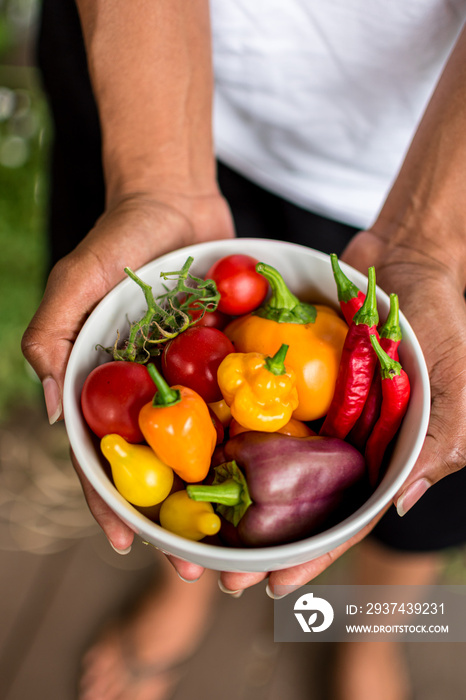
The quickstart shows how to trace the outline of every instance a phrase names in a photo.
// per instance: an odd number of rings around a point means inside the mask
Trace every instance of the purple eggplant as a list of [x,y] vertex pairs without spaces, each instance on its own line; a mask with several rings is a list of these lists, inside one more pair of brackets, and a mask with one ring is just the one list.
[[187,489],[191,498],[216,503],[218,512],[236,527],[236,533],[241,543],[247,546],[265,546],[291,542],[313,534],[322,526],[342,502],[345,493],[349,488],[362,480],[366,470],[363,455],[352,446],[339,438],[313,436],[306,438],[296,438],[277,433],[264,433],[251,431],[242,433],[226,442],[223,450],[226,462],[216,467],[214,482],[209,485],[188,485]]

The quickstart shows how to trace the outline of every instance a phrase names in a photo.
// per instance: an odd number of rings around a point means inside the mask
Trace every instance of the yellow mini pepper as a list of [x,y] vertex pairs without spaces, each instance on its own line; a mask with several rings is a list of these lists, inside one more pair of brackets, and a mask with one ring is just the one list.
[[215,513],[211,504],[206,502],[196,502],[190,498],[185,490],[173,492],[162,504],[159,516],[161,526],[170,531],[191,540],[199,540],[208,535],[214,535],[219,532],[221,525],[221,521],[218,515]]
[[233,418],[244,427],[252,430],[274,432],[283,427],[290,419],[298,404],[295,372],[285,366],[284,361],[289,346],[283,343],[274,356],[270,357],[258,352],[242,353],[232,353],[225,357],[218,369],[217,378],[220,389],[226,402],[230,407]]
[[169,494],[173,484],[174,478],[173,470],[160,459],[149,446],[129,444],[122,436],[115,434],[108,434],[101,439],[101,451],[110,463],[114,484],[121,495],[134,505],[144,507],[153,506],[163,501]]

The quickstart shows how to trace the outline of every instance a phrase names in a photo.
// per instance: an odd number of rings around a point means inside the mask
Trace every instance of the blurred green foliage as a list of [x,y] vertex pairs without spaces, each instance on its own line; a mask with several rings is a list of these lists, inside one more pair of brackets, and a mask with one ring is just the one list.
[[40,0],[0,0],[0,332],[2,351],[0,361],[0,420],[6,419],[10,413],[20,407],[42,399],[40,384],[22,356],[20,344],[22,335],[38,305],[43,292],[47,252],[46,229],[47,205],[47,168],[51,129],[45,98],[41,90],[33,56]]
[[5,419],[11,410],[37,399],[40,395],[40,385],[22,356],[20,347],[21,337],[39,303],[44,285],[46,260],[47,166],[50,137],[50,124],[45,101],[34,68],[3,66],[0,70],[0,333],[2,341],[2,350],[0,362],[0,419]]

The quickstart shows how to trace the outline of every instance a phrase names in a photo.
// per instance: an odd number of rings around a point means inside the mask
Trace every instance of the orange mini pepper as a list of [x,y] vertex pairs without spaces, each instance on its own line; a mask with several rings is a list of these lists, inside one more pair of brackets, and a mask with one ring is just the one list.
[[233,418],[246,428],[268,432],[275,432],[287,423],[298,404],[298,396],[296,388],[296,378],[294,372],[284,365],[284,360],[289,347],[284,343],[274,356],[270,357],[258,352],[229,354],[222,361],[217,372],[217,381],[225,401],[230,407]]
[[202,481],[209,471],[211,459],[217,440],[217,435],[206,403],[194,390],[178,385],[170,387],[152,363],[147,368],[158,390],[155,395],[153,401],[144,405],[139,414],[139,425],[145,439],[160,459],[186,482],[195,482]]
[[323,305],[312,305],[302,302],[287,288],[283,279],[276,269],[266,264],[260,262],[255,269],[269,281],[272,291],[270,299],[261,307],[252,313],[235,319],[223,330],[233,343],[236,351],[241,353],[258,352],[273,356],[284,342],[290,346],[287,355],[287,366],[295,371],[299,403],[292,416],[302,421],[313,421],[326,415],[333,396],[342,350],[348,327],[344,320],[330,307]]

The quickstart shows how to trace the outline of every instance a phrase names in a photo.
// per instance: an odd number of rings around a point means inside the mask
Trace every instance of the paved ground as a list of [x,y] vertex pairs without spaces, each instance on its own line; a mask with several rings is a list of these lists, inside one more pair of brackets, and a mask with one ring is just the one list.
[[[101,624],[144,584],[152,570],[153,554],[149,548],[138,542],[130,556],[122,558],[113,552],[88,515],[75,477],[68,462],[66,441],[62,427],[49,428],[40,410],[25,413],[0,429],[0,699],[8,700],[74,700],[80,656]],[[329,700],[323,681],[331,674],[333,646],[329,644],[278,644],[273,642],[273,604],[260,586],[248,591],[238,601],[219,594],[215,623],[202,647],[190,663],[173,700],[253,700]],[[414,700],[461,700],[466,697],[465,645],[444,643],[403,644],[413,679]],[[462,571],[462,564],[454,561],[453,576]]]

